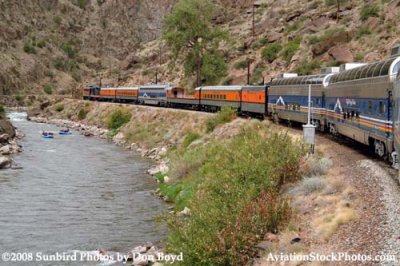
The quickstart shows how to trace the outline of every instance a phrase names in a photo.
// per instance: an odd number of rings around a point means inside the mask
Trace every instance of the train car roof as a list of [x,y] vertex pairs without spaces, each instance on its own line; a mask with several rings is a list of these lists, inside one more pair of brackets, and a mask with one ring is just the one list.
[[131,86],[133,87],[122,87],[114,88],[117,90],[136,90],[140,89],[136,86]]
[[194,90],[199,91],[201,89],[203,91],[241,91],[243,86],[202,86],[204,87],[199,87]]
[[308,85],[319,84],[323,84],[325,79],[329,74],[320,74],[318,75],[312,75],[302,76],[287,78],[283,78],[275,79],[270,82],[270,86],[278,86],[299,85]]
[[138,88],[142,89],[144,88],[155,89],[167,89],[175,86],[172,84],[149,84],[147,85],[143,85]]
[[390,80],[393,81],[396,77],[399,71],[400,67],[400,57],[395,57],[382,61],[355,68],[335,74],[330,78],[330,83],[335,83],[347,81],[363,79],[381,77],[385,76],[389,76]]

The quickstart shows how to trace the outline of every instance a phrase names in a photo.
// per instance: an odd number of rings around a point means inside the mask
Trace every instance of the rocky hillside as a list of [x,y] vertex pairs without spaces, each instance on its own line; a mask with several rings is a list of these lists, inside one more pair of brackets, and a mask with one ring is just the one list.
[[[160,41],[163,19],[177,0],[136,1],[106,0],[56,0],[10,1],[0,0],[0,56],[2,63],[0,67],[0,89],[5,94],[63,93],[68,94],[83,85],[98,83],[116,85],[153,82],[157,71],[160,81],[182,84],[190,87],[195,79],[183,77],[182,60],[175,62],[175,67],[171,67],[171,57],[167,47]],[[229,66],[229,74],[220,82],[226,84],[238,84],[246,82],[247,61],[251,62],[252,83],[267,80],[280,72],[294,71],[304,74],[318,72],[320,67],[337,65],[343,62],[364,61],[373,61],[386,58],[391,47],[400,40],[397,19],[400,8],[400,0],[382,1],[341,0],[338,7],[335,0],[260,0],[256,1],[244,0],[231,1],[214,0],[219,9],[213,23],[230,32],[230,39],[223,46],[225,59]]]
[[0,88],[4,94],[13,94],[20,93],[33,94],[39,91],[50,94],[56,90],[61,93],[68,93],[82,82],[89,78],[100,79],[99,72],[108,71],[106,76],[124,78],[125,70],[129,68],[125,63],[129,63],[131,59],[144,43],[157,38],[160,34],[163,16],[171,6],[172,0],[146,1],[142,0],[132,1],[108,0],[52,0],[14,1],[0,0],[0,7],[0,58],[2,63],[0,67]]

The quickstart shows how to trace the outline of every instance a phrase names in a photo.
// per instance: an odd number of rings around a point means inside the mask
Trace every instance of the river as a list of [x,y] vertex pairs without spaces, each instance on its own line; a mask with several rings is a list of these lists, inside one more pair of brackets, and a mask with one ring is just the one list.
[[126,151],[105,140],[84,137],[76,132],[66,136],[56,135],[54,139],[43,139],[40,134],[40,130],[51,130],[56,132],[60,129],[53,125],[35,123],[27,121],[24,113],[10,113],[9,116],[16,127],[26,135],[20,142],[23,147],[23,152],[13,157],[15,161],[22,169],[0,170],[0,252],[41,252],[48,254],[73,250],[94,250],[99,247],[108,250],[120,252],[127,252],[135,246],[148,242],[157,243],[165,237],[165,229],[154,221],[154,218],[166,208],[166,204],[150,193],[158,186],[151,177],[144,173],[151,163],[134,152]]

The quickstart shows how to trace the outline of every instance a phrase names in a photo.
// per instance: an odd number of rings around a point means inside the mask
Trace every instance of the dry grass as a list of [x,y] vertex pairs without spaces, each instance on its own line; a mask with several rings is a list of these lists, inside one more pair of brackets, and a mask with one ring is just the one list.
[[310,233],[317,239],[327,241],[331,235],[337,231],[340,226],[349,222],[357,217],[357,213],[353,207],[356,199],[354,191],[345,181],[344,176],[340,175],[337,168],[332,167],[332,160],[324,158],[308,157],[303,160],[301,166],[301,171],[304,177],[293,187],[289,189],[289,193],[293,198],[292,205],[297,209],[300,214],[307,214],[307,223],[310,228]]
[[355,218],[356,218],[356,211],[346,206],[347,202],[340,201],[336,203],[336,205],[331,208],[324,210],[319,211],[319,217],[313,222],[314,228],[315,226],[317,232],[321,237],[323,239],[327,241],[330,236],[337,231],[338,227],[342,225],[349,222]]

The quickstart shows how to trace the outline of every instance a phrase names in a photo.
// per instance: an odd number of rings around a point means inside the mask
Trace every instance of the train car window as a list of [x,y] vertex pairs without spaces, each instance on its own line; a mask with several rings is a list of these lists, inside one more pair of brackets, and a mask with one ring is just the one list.
[[389,69],[393,61],[391,60],[390,60],[386,62],[382,67],[380,74],[380,76],[386,75],[390,74],[388,73],[389,71]]
[[370,67],[366,66],[367,67],[363,67],[361,72],[360,76],[361,80],[362,78],[366,78],[367,76],[368,71]]
[[385,105],[383,101],[380,101],[379,104],[379,114],[382,115],[385,113]]
[[351,73],[351,71],[349,71],[344,73],[343,74],[343,80],[346,81],[351,79],[351,75],[350,77]]
[[375,64],[375,66],[373,72],[373,77],[378,77],[380,74],[381,66],[382,68],[381,64]]
[[370,99],[368,102],[368,113],[371,114],[372,112],[372,102]]
[[360,113],[357,111],[355,114],[356,118],[359,118],[360,117]]
[[366,77],[373,77],[374,71],[374,70],[376,67],[375,63],[374,65],[373,63],[368,69],[366,75]]

